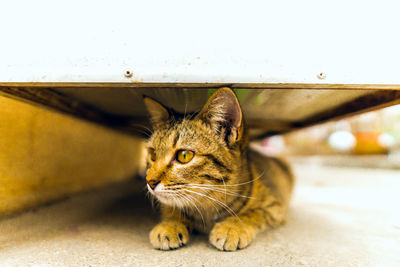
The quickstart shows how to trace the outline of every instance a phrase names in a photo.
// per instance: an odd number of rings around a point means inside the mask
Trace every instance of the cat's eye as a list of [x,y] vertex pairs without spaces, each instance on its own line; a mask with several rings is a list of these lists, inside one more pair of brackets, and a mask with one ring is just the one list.
[[180,163],[184,164],[189,162],[193,159],[194,155],[194,153],[193,151],[185,150],[179,150],[176,155],[176,160]]
[[149,154],[152,161],[155,161],[156,159],[156,154],[154,149],[149,149],[148,152],[149,150]]

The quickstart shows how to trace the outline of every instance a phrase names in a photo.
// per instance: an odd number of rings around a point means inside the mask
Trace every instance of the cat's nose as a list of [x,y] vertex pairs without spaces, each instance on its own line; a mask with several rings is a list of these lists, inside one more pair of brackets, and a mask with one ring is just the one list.
[[148,183],[148,184],[151,188],[152,189],[154,190],[156,186],[160,183],[160,180],[156,180],[152,179],[146,182]]

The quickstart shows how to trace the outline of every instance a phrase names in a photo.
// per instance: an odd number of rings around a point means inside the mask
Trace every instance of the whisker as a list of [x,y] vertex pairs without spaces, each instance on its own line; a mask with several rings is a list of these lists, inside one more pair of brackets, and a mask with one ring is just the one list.
[[186,200],[183,195],[178,192],[175,194],[179,197],[176,198],[177,201],[179,201],[180,207],[181,208],[185,211],[185,209],[187,205],[184,204],[187,203]]
[[[192,202],[191,204],[193,204],[195,208],[196,208],[200,215],[202,220],[204,229],[206,228],[205,223],[205,221],[203,215],[200,210],[197,206],[195,202]],[[192,196],[188,195],[185,195],[181,194],[182,196],[186,198],[186,197],[188,198]],[[193,200],[197,200],[196,199],[192,197]],[[190,200],[189,198],[188,201],[190,203]]]
[[[211,202],[210,202],[218,214],[219,217],[221,217],[221,216],[220,212],[218,208],[214,203],[212,200]],[[195,196],[187,195],[189,196],[193,199],[197,201],[199,201],[197,197]]]
[[256,198],[239,194],[240,193],[233,192],[219,188],[212,188],[197,186],[187,186],[190,188],[195,188],[210,191],[214,191],[220,193],[224,193],[226,199],[226,195],[241,197],[246,198],[252,199],[256,199]]
[[205,197],[213,201],[214,201],[219,204],[227,210],[231,215],[236,217],[241,221],[240,219],[234,211],[228,206],[224,203],[216,199],[201,193],[186,189],[182,189],[188,192],[190,192],[199,195],[203,197]]
[[225,202],[226,200],[226,195],[241,197],[252,199],[256,199],[256,198],[248,196],[243,195],[236,192],[234,192],[230,189],[229,191],[226,187],[222,188],[218,188],[209,187],[209,185],[199,184],[192,184],[188,183],[188,184],[176,186],[172,186],[169,188],[173,188],[175,190],[179,190],[185,188],[196,188],[206,190],[213,191],[226,194],[225,195]]
[[213,191],[226,194],[229,195],[241,196],[246,197],[243,195],[241,195],[236,192],[234,192],[231,190],[224,189],[220,188],[214,188],[204,187],[200,185],[198,185],[186,184],[185,186],[173,187],[173,191],[181,190],[185,188],[196,188],[206,190]]
[[[212,200],[211,202],[210,202],[218,214],[219,217],[221,217],[221,215],[218,208],[217,207]],[[192,198],[197,200],[198,199],[194,196],[191,196]]]
[[227,202],[227,189],[226,184],[224,178],[225,177],[222,177],[223,185],[224,183],[225,195],[225,202]]
[[147,190],[146,197],[150,198],[149,199],[153,210],[155,207],[155,200],[153,195],[148,191]]
[[193,185],[203,186],[210,187],[230,187],[243,185],[251,183],[259,179],[263,176],[263,172],[261,175],[254,179],[246,182],[236,184],[220,185],[216,185],[200,184],[190,184]]
[[128,127],[128,129],[137,131],[149,137],[153,134],[153,131],[149,128],[144,125],[138,124],[130,123]]

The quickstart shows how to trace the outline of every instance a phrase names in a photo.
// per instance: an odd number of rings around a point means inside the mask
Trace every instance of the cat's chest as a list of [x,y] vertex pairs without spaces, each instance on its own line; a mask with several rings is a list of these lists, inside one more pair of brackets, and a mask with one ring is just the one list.
[[185,214],[187,218],[191,221],[191,224],[193,228],[200,232],[206,233],[210,232],[215,223],[221,220],[222,217],[221,214],[203,211],[204,212],[200,212],[196,210],[198,212],[192,211],[186,211]]

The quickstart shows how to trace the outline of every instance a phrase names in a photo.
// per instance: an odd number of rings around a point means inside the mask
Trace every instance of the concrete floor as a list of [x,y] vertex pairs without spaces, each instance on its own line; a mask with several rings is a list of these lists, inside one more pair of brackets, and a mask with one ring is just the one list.
[[200,235],[193,236],[187,246],[178,250],[167,252],[152,249],[148,240],[148,233],[157,221],[157,215],[141,193],[137,193],[137,183],[120,185],[81,195],[7,219],[0,221],[0,266],[247,266],[400,266],[400,172],[384,170],[328,167],[324,167],[308,164],[295,166],[298,181],[287,224],[277,229],[260,234],[249,248],[236,252],[220,252],[208,245],[206,236]]

